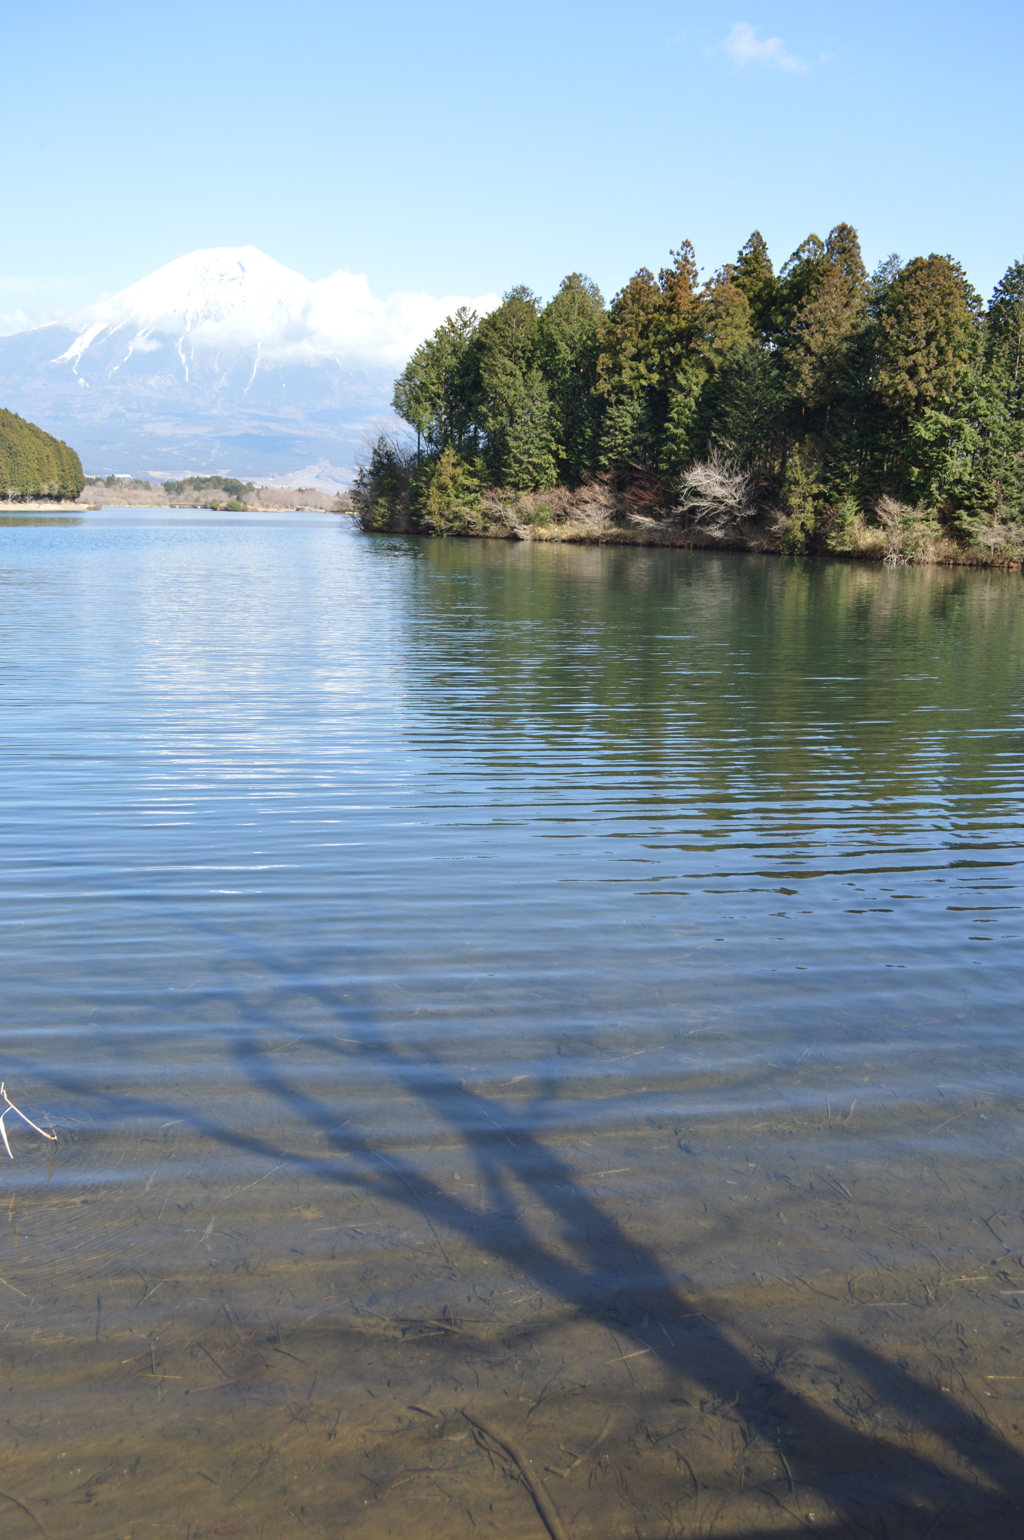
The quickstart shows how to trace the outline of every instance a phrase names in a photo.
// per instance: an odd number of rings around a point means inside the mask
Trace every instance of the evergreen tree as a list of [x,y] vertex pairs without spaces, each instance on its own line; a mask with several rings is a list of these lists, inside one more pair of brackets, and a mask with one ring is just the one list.
[[793,324],[802,302],[827,263],[825,243],[815,234],[811,234],[801,243],[781,269],[775,288],[775,302],[767,326],[770,338],[775,344],[785,347],[790,343]]
[[735,269],[726,266],[705,287],[700,297],[695,315],[695,338],[696,348],[711,373],[727,361],[744,353],[755,344],[754,314],[745,290],[735,281]]
[[353,503],[362,528],[368,532],[403,532],[409,529],[409,507],[411,486],[416,469],[416,454],[391,433],[380,433],[372,442],[367,460],[359,467],[351,492]]
[[417,481],[414,496],[414,505],[417,528],[428,534],[466,534],[476,532],[480,526],[480,483],[468,465],[461,460],[452,446],[448,444]]
[[659,419],[657,394],[662,382],[660,344],[662,328],[662,291],[651,271],[641,268],[613,300],[597,366],[597,390],[605,402],[599,457],[600,468],[618,474],[633,469],[653,469],[659,462]]
[[953,533],[977,534],[977,521],[1024,517],[1024,262],[1012,265],[997,288],[986,316],[959,266],[949,258],[886,259],[869,280],[854,227],[838,223],[825,240],[809,235],[776,276],[763,238],[755,231],[733,262],[700,287],[693,247],[685,241],[657,276],[642,268],[616,296],[607,313],[595,285],[571,273],[545,308],[527,288],[514,288],[483,322],[461,310],[416,351],[395,387],[395,408],[416,429],[425,454],[407,462],[381,450],[368,473],[380,517],[435,532],[470,532],[482,517],[479,483],[523,491],[579,482],[601,469],[669,501],[675,485],[703,458],[727,459],[756,480],[764,506],[785,509],[789,549],[843,549],[858,511],[870,517],[882,492],[937,513]]
[[745,295],[750,306],[752,323],[757,330],[765,330],[770,326],[777,302],[777,282],[766,242],[759,231],[754,231],[740,251],[731,273],[732,281]]
[[694,458],[696,427],[701,393],[709,373],[702,349],[702,317],[698,304],[698,269],[692,243],[685,240],[677,251],[672,252],[672,266],[661,270],[659,277],[661,292],[660,323],[656,346],[660,354],[659,371],[662,395],[655,405],[661,440],[656,468],[664,475],[673,479],[683,474]]
[[994,291],[987,315],[988,356],[1001,365],[1016,401],[1024,412],[1024,261],[1016,261],[1006,272]]
[[0,408],[0,498],[7,500],[24,500],[36,498],[72,500],[78,497],[86,484],[79,457],[68,445],[12,412]]
[[876,387],[886,406],[903,422],[909,422],[948,399],[974,354],[978,338],[977,318],[980,306],[959,265],[950,258],[934,255],[909,261],[891,285],[880,313],[880,351]]
[[469,346],[479,324],[476,313],[461,306],[453,317],[448,317],[415,352],[394,386],[393,405],[398,415],[412,426],[430,451],[439,451],[451,444],[461,449],[472,432],[469,369]]
[[717,368],[702,396],[697,451],[705,457],[717,455],[755,473],[766,496],[774,500],[779,494],[790,434],[789,417],[791,398],[783,378],[777,354],[756,344],[726,359]]
[[881,262],[869,278],[869,309],[873,317],[877,317],[893,284],[898,276],[903,266],[903,262],[897,254],[893,253]]
[[578,485],[591,471],[596,461],[602,399],[596,392],[598,360],[606,318],[604,301],[595,284],[576,272],[564,279],[557,294],[541,313],[537,332],[536,361],[548,385],[552,409],[552,427],[557,443],[558,477],[571,485]]
[[557,484],[557,447],[553,430],[554,417],[548,387],[536,361],[539,328],[538,299],[528,288],[521,286],[509,291],[502,304],[480,322],[472,347],[474,417],[485,432],[484,458],[494,484],[521,490],[535,490]]
[[963,487],[980,452],[982,392],[979,385],[981,354],[980,302],[958,265],[951,258],[934,255],[909,261],[892,283],[880,308],[875,391],[889,415],[888,430],[881,439],[881,480],[914,501],[924,501],[953,517],[963,502]]
[[850,386],[850,344],[867,322],[869,287],[856,232],[848,225],[839,225],[830,233],[822,254],[807,262],[800,276],[801,297],[795,306],[789,329],[789,361],[795,394],[806,407],[828,410]]
[[1017,261],[1009,268],[994,291],[986,317],[986,362],[984,384],[986,412],[984,458],[984,477],[991,486],[991,506],[1001,519],[1024,520],[1024,262]]
[[698,299],[695,327],[695,347],[704,365],[705,378],[691,434],[694,453],[728,458],[749,468],[752,437],[758,437],[753,420],[759,409],[753,404],[759,388],[754,379],[759,361],[765,356],[755,332],[753,310],[745,289],[736,281],[737,267],[728,264],[710,279]]

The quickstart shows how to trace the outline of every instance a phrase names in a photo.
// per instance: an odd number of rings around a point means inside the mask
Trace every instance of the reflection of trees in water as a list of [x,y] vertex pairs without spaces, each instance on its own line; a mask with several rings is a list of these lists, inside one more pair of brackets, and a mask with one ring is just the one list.
[[[536,750],[559,785],[588,763],[632,774],[639,789],[672,794],[684,788],[717,795],[756,782],[792,799],[842,791],[885,801],[936,793],[935,779],[984,778],[993,759],[991,733],[1019,706],[1024,637],[1019,576],[934,567],[891,572],[852,562],[800,562],[721,553],[434,541],[414,569],[416,594],[405,639],[410,731],[420,740],[440,730],[440,746],[467,748],[495,769],[506,763],[510,744],[524,757]],[[969,733],[958,732],[965,711],[971,712]]]

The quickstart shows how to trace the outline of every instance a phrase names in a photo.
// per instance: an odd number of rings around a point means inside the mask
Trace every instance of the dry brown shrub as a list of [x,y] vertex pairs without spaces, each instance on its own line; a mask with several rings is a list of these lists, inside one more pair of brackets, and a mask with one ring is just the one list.
[[752,475],[736,466],[733,462],[714,456],[710,460],[696,463],[681,477],[676,512],[683,517],[690,527],[699,529],[715,538],[725,538],[757,514],[755,481]]
[[615,527],[615,523],[629,514],[631,506],[630,498],[604,478],[598,478],[573,489],[563,486],[532,492],[515,492],[498,488],[490,489],[483,494],[482,501],[485,516],[496,532],[507,532],[515,538],[547,538],[577,534],[588,537],[599,536]]
[[883,494],[876,503],[875,512],[879,527],[883,533],[885,548],[884,562],[889,566],[903,565],[929,558],[932,546],[939,533],[936,525],[927,510],[902,503],[888,494]]
[[599,533],[613,528],[616,521],[628,515],[631,510],[631,502],[624,492],[616,488],[606,479],[596,479],[582,485],[572,493],[566,512],[566,521],[574,528],[584,533]]
[[996,517],[977,526],[972,530],[967,550],[968,555],[986,563],[1019,563],[1024,561],[1024,527],[1018,524],[1008,524]]

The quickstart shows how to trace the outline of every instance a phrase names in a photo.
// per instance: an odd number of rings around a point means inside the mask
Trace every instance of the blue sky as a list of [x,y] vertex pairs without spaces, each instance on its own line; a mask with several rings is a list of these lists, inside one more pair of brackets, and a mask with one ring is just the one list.
[[42,0],[8,9],[4,25],[5,232],[0,261],[0,311],[6,331],[117,289],[194,247],[253,244],[314,280],[341,268],[365,273],[380,296],[398,290],[475,294],[523,282],[548,295],[569,270],[588,271],[609,297],[640,265],[659,266],[682,237],[691,238],[707,271],[728,259],[755,226],[781,262],[805,235],[846,219],[858,226],[870,266],[889,253],[953,252],[986,296],[1009,262],[1024,255],[1020,112],[1024,16],[1019,0],[978,0],[971,6],[901,0],[670,3],[665,0],[527,0],[479,6],[459,0],[392,4],[191,0],[152,6],[120,0]]

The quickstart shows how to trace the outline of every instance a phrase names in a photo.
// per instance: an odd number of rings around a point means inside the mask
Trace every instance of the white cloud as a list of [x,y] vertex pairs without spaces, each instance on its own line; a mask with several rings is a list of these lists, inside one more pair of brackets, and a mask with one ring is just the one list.
[[68,298],[79,285],[75,280],[62,278],[46,279],[0,275],[0,336],[36,327],[55,320],[62,320],[68,313]]
[[418,345],[463,304],[483,315],[500,303],[498,295],[436,297],[402,291],[383,299],[375,296],[365,275],[341,271],[314,283],[253,248],[212,248],[180,258],[128,288],[78,312],[73,321],[81,333],[64,357],[76,361],[106,328],[126,328],[133,337],[134,350],[151,351],[173,337],[188,350],[251,349],[258,344],[261,363],[309,362],[330,359],[399,369]]
[[809,67],[805,62],[788,52],[780,38],[758,39],[756,28],[745,22],[737,22],[731,28],[729,34],[719,47],[740,67],[750,64],[757,64],[789,72],[806,72]]
[[339,272],[314,284],[303,317],[303,335],[282,338],[274,350],[298,356],[353,356],[393,366],[401,366],[420,342],[463,304],[483,315],[501,302],[495,293],[476,297],[449,295],[437,298],[422,293],[398,292],[383,300],[374,296],[365,275]]

